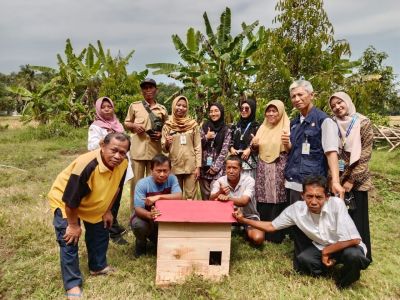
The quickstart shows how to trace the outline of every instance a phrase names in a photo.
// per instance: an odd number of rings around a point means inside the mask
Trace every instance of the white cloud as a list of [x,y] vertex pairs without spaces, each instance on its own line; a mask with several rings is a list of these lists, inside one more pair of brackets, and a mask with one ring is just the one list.
[[[179,59],[171,40],[171,35],[175,33],[184,38],[188,27],[204,30],[203,14],[206,10],[214,29],[219,23],[219,16],[227,5],[232,9],[232,30],[235,34],[240,31],[242,21],[249,23],[259,19],[261,25],[270,26],[275,13],[274,8],[276,1],[254,0],[231,1],[225,0],[203,0],[199,1],[169,0],[155,0],[151,2],[142,0],[97,0],[83,0],[77,1],[69,0],[37,0],[33,1],[15,0],[2,0],[0,15],[0,39],[2,43],[0,50],[0,72],[6,73],[18,70],[18,66],[24,64],[34,64],[56,66],[56,54],[64,51],[66,38],[71,38],[74,48],[78,50],[101,39],[104,48],[109,48],[116,55],[119,50],[125,55],[132,49],[136,50],[130,68],[141,71],[147,63],[160,62],[175,62]],[[370,44],[376,42],[379,50],[388,52],[396,68],[400,71],[400,58],[397,58],[398,48],[393,45],[399,37],[400,25],[396,14],[399,10],[399,0],[384,0],[380,1],[366,0],[347,1],[343,0],[325,1],[325,7],[334,26],[337,37],[348,39],[358,54]]]

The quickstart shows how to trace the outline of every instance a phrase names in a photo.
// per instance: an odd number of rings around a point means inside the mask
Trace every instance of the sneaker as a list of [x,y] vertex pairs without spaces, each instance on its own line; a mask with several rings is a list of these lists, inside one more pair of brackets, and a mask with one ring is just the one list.
[[90,275],[94,276],[103,275],[108,275],[116,271],[117,270],[113,267],[109,265],[107,266],[103,269],[98,271],[90,271]]
[[116,244],[119,245],[125,245],[129,244],[123,237],[119,235],[120,236],[116,236],[112,237],[110,236],[111,241]]
[[135,257],[137,258],[141,256],[146,254],[147,252],[146,242],[138,242],[136,239],[134,254]]
[[127,232],[127,231],[124,227],[120,225],[116,222],[117,223],[113,223],[110,229],[109,228],[110,236],[116,236],[120,235],[121,236]]

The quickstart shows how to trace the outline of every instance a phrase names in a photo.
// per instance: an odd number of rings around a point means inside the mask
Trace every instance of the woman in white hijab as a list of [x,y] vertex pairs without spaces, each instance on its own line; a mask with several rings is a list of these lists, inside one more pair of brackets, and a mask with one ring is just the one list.
[[344,92],[337,92],[332,95],[329,100],[329,105],[334,115],[333,119],[336,123],[338,127],[339,143],[339,168],[341,184],[345,188],[346,194],[347,205],[349,209],[349,213],[353,220],[361,236],[362,240],[367,247],[368,252],[366,256],[372,261],[370,237],[368,209],[368,192],[372,187],[371,177],[368,168],[368,163],[371,157],[373,141],[373,134],[372,125],[369,119],[362,115],[357,113],[354,105],[349,95]]

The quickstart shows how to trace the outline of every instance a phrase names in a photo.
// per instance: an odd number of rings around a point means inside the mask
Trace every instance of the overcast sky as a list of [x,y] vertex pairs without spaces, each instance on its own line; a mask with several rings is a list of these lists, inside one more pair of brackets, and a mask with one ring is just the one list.
[[[101,40],[104,48],[110,49],[114,56],[119,52],[126,54],[131,50],[136,50],[128,69],[139,71],[145,69],[145,64],[159,62],[178,62],[179,58],[171,40],[171,35],[175,33],[183,37],[190,26],[205,32],[202,15],[206,10],[214,29],[219,23],[219,16],[227,5],[232,9],[232,28],[234,33],[239,33],[241,21],[249,23],[259,19],[261,25],[271,27],[273,18],[276,14],[274,8],[277,1],[267,0],[238,0],[234,1],[218,0],[155,0],[151,1],[131,0],[0,0],[0,72],[8,74],[13,71],[18,71],[20,65],[28,64],[56,67],[56,53],[63,53],[66,39],[70,38],[75,50],[80,50],[89,44]],[[336,39],[346,39],[350,42],[353,59],[359,58],[364,50],[370,45],[376,46],[377,50],[386,52],[389,57],[385,63],[393,66],[396,74],[400,74],[400,0],[325,0],[325,9],[334,27]]]

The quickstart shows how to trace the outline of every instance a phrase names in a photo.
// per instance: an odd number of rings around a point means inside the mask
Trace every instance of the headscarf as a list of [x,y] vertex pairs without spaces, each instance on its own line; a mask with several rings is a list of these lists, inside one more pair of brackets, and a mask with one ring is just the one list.
[[241,106],[246,103],[250,106],[251,112],[251,113],[248,118],[244,118],[241,116],[240,115],[240,120],[238,121],[237,126],[243,128],[244,130],[248,124],[249,123],[254,122],[256,117],[256,102],[252,99],[247,99],[243,101],[242,101],[239,109],[241,109]]
[[[205,122],[202,127],[204,133],[207,133],[209,129],[214,132],[217,134],[216,135],[213,141],[213,145],[216,150],[217,153],[219,154],[222,148],[223,143],[225,138],[225,134],[227,129],[224,118],[224,108],[222,104],[218,103],[214,103],[210,105],[209,109],[209,111],[212,106],[216,106],[220,111],[221,115],[219,119],[215,122],[210,119]],[[210,142],[212,141],[207,141]]]
[[[242,101],[240,107],[246,102],[250,107],[251,112],[248,118],[244,118],[240,115],[240,119],[237,124],[232,136],[233,140],[233,147],[236,149],[244,149],[249,146],[252,139],[252,135],[256,132],[259,124],[255,121],[256,117],[256,104],[255,100],[251,99],[247,99]],[[242,134],[243,136],[241,140]]]
[[114,110],[114,105],[111,99],[107,97],[102,97],[98,99],[97,98],[95,106],[96,112],[95,120],[93,124],[111,131],[123,133],[124,129],[122,125],[114,113],[113,118],[110,120],[105,120],[101,114],[101,106],[103,102],[104,101],[108,101],[111,105]]
[[[344,101],[347,107],[347,115],[343,118],[339,118],[335,116],[333,118],[337,125],[343,141],[345,141],[344,150],[350,153],[350,165],[359,160],[361,155],[362,146],[361,144],[360,125],[362,120],[367,118],[366,117],[356,112],[356,109],[350,97],[347,93],[343,92],[336,92],[330,97],[329,102],[329,108],[332,98],[336,97]],[[351,123],[354,116],[356,119],[351,130],[349,134],[346,139],[346,133]],[[343,150],[343,142],[339,141],[339,148]]]
[[281,137],[284,129],[288,133],[290,133],[290,123],[289,119],[285,110],[284,103],[279,100],[272,100],[266,104],[265,113],[269,106],[274,106],[277,108],[279,121],[273,125],[268,122],[266,117],[257,132],[256,137],[260,138],[259,139],[259,155],[260,159],[268,163],[274,162],[285,149],[281,141]]
[[178,96],[173,100],[172,107],[172,115],[168,118],[170,119],[166,121],[164,126],[166,126],[169,131],[180,132],[185,132],[190,130],[197,126],[197,122],[190,117],[189,117],[187,112],[185,116],[181,117],[180,117],[176,115],[176,107],[179,100],[185,100],[187,105],[187,110],[189,110],[189,103],[188,99],[184,96],[180,95],[182,96]]

